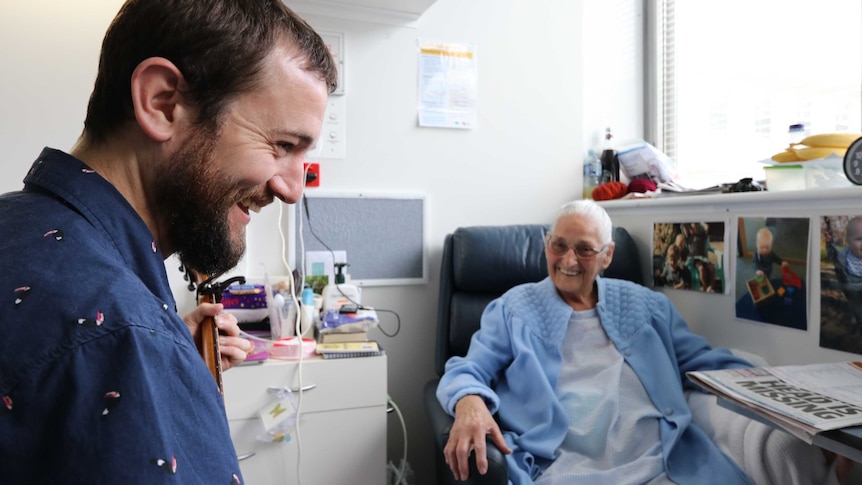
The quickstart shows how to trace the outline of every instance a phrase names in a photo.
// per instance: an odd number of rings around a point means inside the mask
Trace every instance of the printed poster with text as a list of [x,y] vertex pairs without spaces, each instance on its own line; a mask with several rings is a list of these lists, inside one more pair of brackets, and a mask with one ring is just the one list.
[[424,41],[419,43],[419,95],[418,118],[419,126],[425,127],[472,129],[476,124],[477,72],[474,46],[469,45],[451,44]]

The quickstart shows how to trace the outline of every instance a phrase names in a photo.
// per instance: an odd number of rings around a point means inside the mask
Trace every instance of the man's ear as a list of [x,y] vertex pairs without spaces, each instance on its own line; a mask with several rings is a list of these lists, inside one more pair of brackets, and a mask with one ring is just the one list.
[[164,58],[152,57],[144,60],[138,65],[131,77],[131,94],[135,116],[139,126],[145,134],[155,141],[163,142],[171,139],[178,128],[178,122],[182,122],[190,113],[181,92],[185,85],[184,77],[177,67],[170,61]]

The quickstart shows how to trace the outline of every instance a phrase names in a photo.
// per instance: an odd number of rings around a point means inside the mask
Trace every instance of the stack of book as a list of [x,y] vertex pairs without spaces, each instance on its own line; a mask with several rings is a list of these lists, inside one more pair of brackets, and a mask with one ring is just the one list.
[[354,332],[332,332],[320,333],[318,340],[319,343],[333,343],[356,342],[364,342],[368,341],[368,332],[364,331],[356,331]]
[[362,342],[321,343],[318,343],[315,351],[325,359],[334,359],[345,358],[364,357],[385,355],[384,350],[374,341],[366,341]]
[[368,341],[368,330],[377,325],[377,313],[372,309],[360,309],[353,312],[342,312],[338,310],[327,310],[321,316],[321,323],[319,327],[318,342],[323,343],[364,342]]

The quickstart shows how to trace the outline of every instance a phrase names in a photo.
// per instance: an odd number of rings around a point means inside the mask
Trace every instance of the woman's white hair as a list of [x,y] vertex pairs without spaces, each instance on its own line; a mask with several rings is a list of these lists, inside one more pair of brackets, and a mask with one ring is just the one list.
[[608,244],[613,241],[612,236],[613,224],[609,216],[605,210],[591,199],[578,199],[565,204],[558,211],[552,227],[551,232],[555,230],[557,224],[561,218],[571,215],[580,214],[587,216],[596,224],[601,244]]

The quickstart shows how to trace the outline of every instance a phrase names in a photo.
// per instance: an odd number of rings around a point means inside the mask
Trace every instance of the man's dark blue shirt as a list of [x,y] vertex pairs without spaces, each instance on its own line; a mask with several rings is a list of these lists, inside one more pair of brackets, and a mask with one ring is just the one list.
[[240,483],[240,471],[228,428],[223,399],[176,308],[166,275],[163,256],[144,221],[114,187],[77,158],[46,147],[27,175],[24,190],[0,196],[0,403],[0,484],[12,483],[221,484]]

